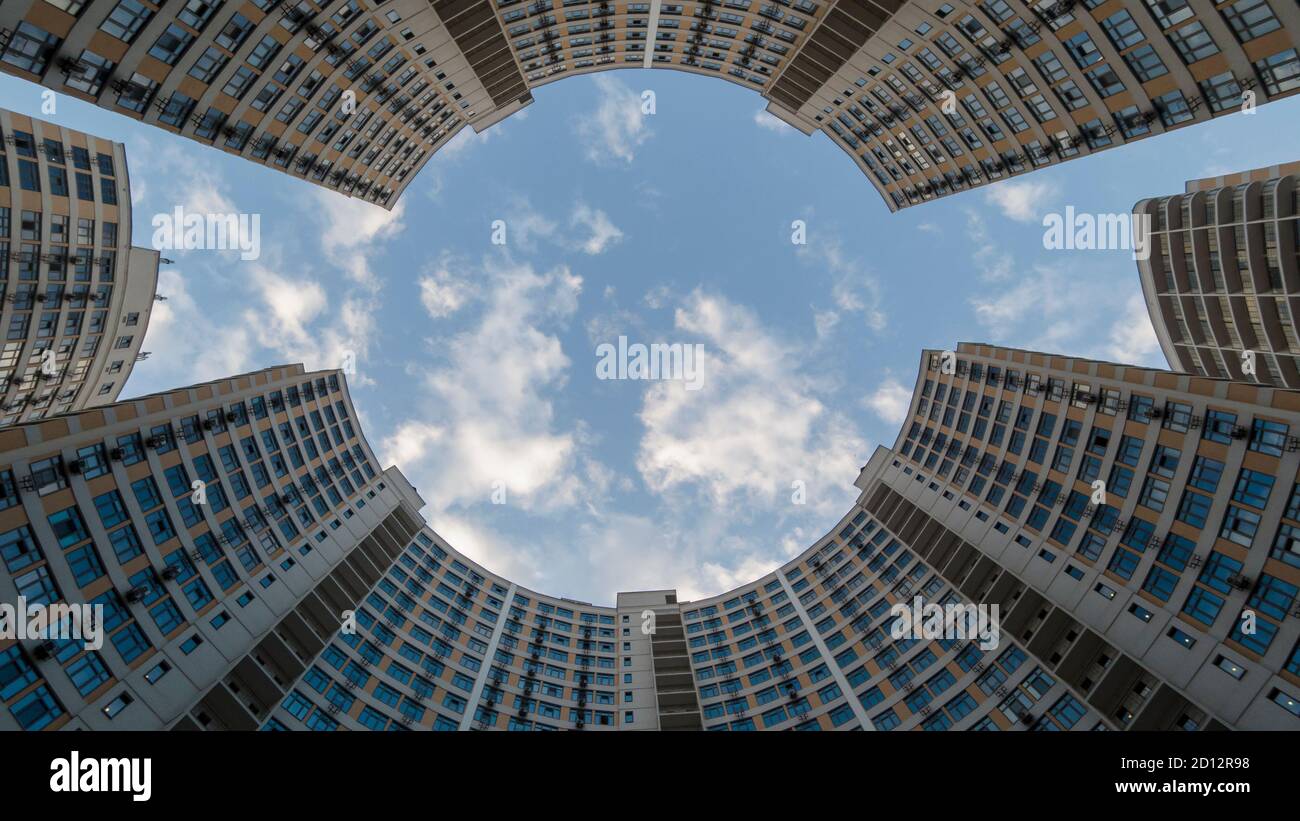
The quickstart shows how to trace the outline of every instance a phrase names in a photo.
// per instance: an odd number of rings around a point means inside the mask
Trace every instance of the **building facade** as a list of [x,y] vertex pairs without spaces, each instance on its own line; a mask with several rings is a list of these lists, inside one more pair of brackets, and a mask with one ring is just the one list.
[[1262,383],[1295,389],[1300,388],[1300,331],[1295,318],[1300,308],[1300,168],[1300,162],[1188,182],[1184,194],[1145,199],[1134,205],[1134,213],[1150,226],[1150,256],[1137,262],[1146,305],[1164,354],[1174,370],[1206,376]]
[[122,145],[0,109],[0,263],[5,269],[0,284],[0,324],[6,335],[0,354],[0,426],[110,403],[117,399],[139,357],[154,301],[160,254],[131,245],[132,211],[126,155]]
[[[744,586],[700,601],[680,602],[672,589],[619,593],[612,608],[541,594],[491,572],[453,549],[419,519],[420,498],[395,468],[377,470],[339,375],[280,368],[0,431],[6,509],[0,511],[3,600],[101,602],[112,615],[109,638],[97,653],[73,644],[0,639],[0,726],[313,730],[871,730],[1300,729],[1300,414],[1300,395],[1276,388],[966,343],[952,352],[924,351],[909,412],[894,447],[878,449],[858,475],[859,499],[833,529],[793,560]],[[896,634],[894,606],[918,604],[998,606],[998,636]],[[192,504],[192,477],[206,481],[207,506]]]
[[[0,603],[16,608],[0,640],[0,728],[63,728],[256,727],[258,703],[280,683],[292,681],[321,646],[315,636],[327,634],[419,529],[419,497],[396,471],[382,472],[359,429],[345,382],[338,371],[305,373],[301,366],[285,366],[0,429]],[[63,631],[47,640],[23,640],[14,619],[33,608],[85,603],[104,608],[99,646]]]
[[[942,351],[924,352],[908,418],[893,449],[879,449],[858,476],[859,499],[834,529],[794,560],[741,588],[701,601],[679,603],[673,590],[620,593],[612,609],[526,591],[478,566],[426,528],[358,610],[372,627],[337,634],[263,726],[276,729],[430,727],[440,729],[863,729],[1300,729],[1300,484],[1299,395],[1270,388],[978,345],[961,345],[946,369]],[[1000,642],[893,636],[891,608],[919,597],[926,603],[999,605]],[[461,685],[442,695],[448,674]],[[1098,478],[1107,485],[1094,505]]]
[[1287,96],[1300,89],[1300,10],[1286,0],[1035,0],[908,0],[692,0],[680,3],[591,0],[299,0],[223,0],[159,3],[146,0],[10,0],[0,11],[0,69],[335,190],[390,208],[428,158],[467,124],[479,132],[533,102],[532,89],[564,77],[621,67],[668,68],[725,79],[762,94],[770,112],[806,134],[821,130],[854,158],[891,211]]

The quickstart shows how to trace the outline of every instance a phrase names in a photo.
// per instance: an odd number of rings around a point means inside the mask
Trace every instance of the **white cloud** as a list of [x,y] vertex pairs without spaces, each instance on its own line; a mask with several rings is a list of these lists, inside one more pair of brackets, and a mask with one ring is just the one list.
[[404,230],[405,201],[400,199],[391,211],[363,200],[344,196],[337,193],[313,186],[316,212],[323,218],[324,225],[321,237],[323,246],[327,252],[358,249],[382,241],[389,241]]
[[702,389],[690,392],[677,382],[659,382],[647,389],[640,417],[646,428],[636,462],[644,480],[654,492],[665,493],[689,487],[697,488],[715,505],[726,505],[734,495],[750,496],[768,505],[790,494],[792,481],[806,483],[809,507],[847,503],[842,490],[866,454],[866,444],[846,417],[829,409],[818,396],[815,380],[803,374],[803,350],[768,334],[752,311],[697,289],[675,312],[675,326],[682,335],[700,338],[705,350]]
[[506,245],[515,246],[530,252],[536,250],[538,240],[554,238],[558,224],[535,209],[525,197],[514,197],[507,209],[504,219],[506,226]]
[[[326,258],[352,282],[332,301],[318,271],[303,273],[283,264],[288,254],[279,237],[268,236],[256,261],[238,260],[237,252],[167,251],[165,255],[178,257],[177,265],[160,270],[159,292],[169,298],[153,308],[146,344],[157,354],[132,379],[131,388],[170,388],[275,364],[302,361],[309,368],[338,367],[349,350],[362,356],[374,338],[381,283],[367,266],[376,246],[396,236],[403,229],[401,204],[391,212],[314,187],[311,199],[323,230],[319,238],[306,238],[307,243],[326,249]],[[148,186],[176,199],[161,206],[169,210],[179,204],[187,213],[243,214],[214,165],[187,147],[169,144],[151,149],[153,160],[138,177],[145,181],[158,174],[167,184]],[[227,303],[203,304],[178,269],[235,297]],[[264,234],[275,230],[274,214],[262,214]],[[353,384],[367,384],[366,376],[356,375]]]
[[867,396],[863,401],[864,405],[872,410],[883,420],[891,424],[901,424],[905,419],[910,405],[911,391],[891,377],[880,383],[876,390]]
[[986,200],[999,208],[1005,216],[1015,221],[1028,222],[1041,222],[1043,201],[1056,193],[1054,186],[1047,182],[1007,180],[992,185],[987,189]]
[[661,284],[647,291],[643,298],[643,302],[652,309],[657,310],[663,308],[670,299],[671,293],[668,286]]
[[571,225],[575,227],[585,227],[591,234],[584,240],[578,240],[578,247],[588,255],[597,255],[603,253],[608,247],[621,241],[624,235],[621,229],[614,225],[603,210],[593,209],[584,203],[577,203],[571,216]]
[[[259,264],[252,267],[250,282],[260,306],[246,310],[241,317],[257,344],[271,351],[282,361],[303,363],[309,370],[340,367],[349,353],[359,360],[363,359],[375,334],[375,304],[366,298],[353,295],[340,300],[338,313],[330,317],[328,296],[324,286],[316,279],[282,274]],[[368,384],[370,380],[361,372],[348,378],[355,384]]]
[[421,303],[431,318],[436,319],[444,318],[461,309],[472,296],[472,289],[467,280],[451,272],[451,260],[444,256],[440,261],[431,266],[431,270],[418,279]]
[[758,109],[755,113],[753,119],[754,123],[762,129],[768,131],[781,135],[797,133],[797,130],[779,118],[764,109]]
[[967,235],[974,249],[971,253],[971,257],[977,268],[980,278],[987,282],[1000,282],[1009,279],[1013,274],[1014,261],[1012,255],[1004,250],[992,239],[983,216],[972,209],[967,209]]
[[1108,340],[1105,349],[1105,358],[1121,364],[1135,364],[1162,368],[1166,366],[1150,317],[1145,300],[1140,292],[1129,296],[1122,313],[1111,326]]
[[881,307],[882,296],[880,284],[874,274],[856,260],[848,259],[838,239],[817,239],[799,247],[796,253],[801,257],[830,272],[833,279],[831,296],[836,308],[821,312],[815,319],[818,326],[827,331],[835,325],[845,313],[860,314],[868,327],[874,331],[881,331],[887,326],[887,317]]
[[[476,132],[473,127],[467,124],[462,126],[434,155],[450,158],[465,154],[471,149],[503,136],[505,132],[500,122],[481,132]],[[516,120],[524,119],[522,111],[513,115]]]
[[619,79],[602,73],[593,79],[598,95],[597,107],[593,113],[577,123],[576,129],[586,146],[588,159],[598,164],[608,164],[614,161],[632,163],[637,149],[652,136],[642,112],[642,102],[639,95]]
[[217,319],[190,294],[186,279],[179,266],[163,266],[159,272],[157,293],[167,299],[153,304],[142,350],[151,352],[150,360],[135,367],[123,398],[230,376],[273,364],[269,362],[254,364],[250,358],[251,341],[247,329],[241,326],[228,326]]
[[834,311],[828,310],[826,311],[819,311],[814,313],[814,325],[818,339],[826,339],[840,323],[840,315]]
[[1165,367],[1137,281],[1112,279],[1110,265],[1093,272],[1076,259],[1067,258],[1058,265],[1034,264],[1026,275],[1009,282],[1001,291],[984,293],[969,300],[978,322],[985,328],[991,342],[1047,352],[1056,352],[1128,364]]
[[[1081,322],[1087,322],[1079,308],[1087,304],[1086,300],[1075,305],[1072,291],[1077,285],[1058,268],[1042,265],[1034,265],[1028,274],[998,292],[984,292],[970,300],[978,322],[990,331],[994,341],[1003,342],[1013,338],[1026,326],[1048,327],[1035,345],[1048,344],[1071,335],[1079,328]],[[1020,342],[1022,346],[1033,347],[1026,342]]]
[[428,401],[419,403],[427,412],[404,420],[381,444],[386,460],[405,466],[417,480],[418,487],[433,489],[426,496],[438,511],[490,501],[494,483],[503,483],[508,505],[540,510],[571,506],[595,490],[583,453],[587,433],[579,425],[563,431],[557,424],[550,394],[563,388],[571,364],[554,332],[568,322],[576,311],[582,280],[563,267],[539,274],[527,264],[488,264],[479,274],[484,283],[483,311],[471,327],[437,343],[438,363],[431,366],[411,366]]

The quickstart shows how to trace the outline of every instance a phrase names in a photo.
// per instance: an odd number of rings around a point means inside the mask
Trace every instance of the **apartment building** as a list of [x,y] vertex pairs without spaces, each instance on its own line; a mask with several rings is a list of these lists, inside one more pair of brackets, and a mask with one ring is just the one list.
[[1137,262],[1144,298],[1163,352],[1173,370],[1219,378],[1255,382],[1295,389],[1300,387],[1300,333],[1295,318],[1300,301],[1300,162],[1188,182],[1184,193],[1140,200],[1133,212],[1151,228],[1150,256]]
[[[5,509],[0,511],[1,600],[101,602],[112,615],[109,639],[97,653],[73,643],[0,640],[0,726],[304,730],[1006,730],[1300,729],[1300,394],[1272,387],[976,344],[923,352],[907,419],[892,448],[878,448],[855,480],[861,494],[839,523],[799,555],[749,584],[700,601],[681,601],[672,589],[622,592],[610,607],[539,593],[493,573],[453,548],[418,518],[421,500],[396,469],[377,470],[339,375],[279,368],[0,432]],[[924,604],[998,607],[998,635],[897,634],[894,607]],[[206,504],[193,504],[194,476],[205,482]]]
[[0,325],[7,333],[0,354],[0,426],[115,402],[138,360],[149,355],[141,350],[154,302],[160,254],[131,245],[132,215],[128,169],[123,145],[0,109],[0,264],[5,268],[0,283]]
[[305,372],[301,366],[283,366],[0,429],[0,603],[13,606],[18,617],[31,608],[77,603],[103,608],[100,647],[68,628],[45,639],[23,639],[11,618],[0,634],[0,729],[256,727],[258,700],[292,680],[361,593],[376,581],[419,528],[419,497],[397,471],[382,471],[359,429],[346,384],[338,371]]
[[[981,345],[961,345],[946,368],[942,351],[924,353],[908,417],[892,450],[880,448],[859,474],[859,501],[830,532],[794,560],[747,585],[706,600],[680,603],[674,590],[619,593],[614,609],[524,591],[459,554],[429,529],[416,538],[394,574],[366,600],[371,636],[338,635],[267,725],[276,729],[424,726],[446,729],[987,730],[1300,728],[1300,563],[1299,520],[1300,397],[1284,390]],[[1001,641],[990,650],[974,639],[894,637],[892,608],[920,597],[924,603],[999,606]],[[444,696],[435,687],[450,672],[462,685]],[[401,687],[409,679],[429,698],[422,704]]]
[[534,89],[564,77],[617,68],[665,68],[721,78],[762,94],[768,111],[807,134],[822,131],[853,158],[892,211],[1288,96],[1300,88],[1300,9],[1285,0],[979,0],[693,0],[679,3],[596,0],[299,0],[191,0],[167,4],[148,0],[12,0],[0,8],[0,69],[337,191],[391,208],[423,164],[467,124],[479,132],[532,103]]
[[954,351],[925,354],[909,414],[883,479],[891,492],[975,548],[953,558],[975,600],[1001,602],[1005,628],[1115,727],[1164,728],[1175,726],[1294,729],[1300,725],[1300,544],[1294,536],[1300,510],[1299,394],[1271,387],[975,344],[963,344]]

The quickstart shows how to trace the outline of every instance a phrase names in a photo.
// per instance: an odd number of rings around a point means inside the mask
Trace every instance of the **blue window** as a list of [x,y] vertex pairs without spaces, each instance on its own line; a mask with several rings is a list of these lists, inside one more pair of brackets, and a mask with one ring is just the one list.
[[289,713],[300,720],[304,719],[307,714],[311,709],[311,702],[304,696],[295,689],[281,702],[281,707]]
[[88,651],[83,657],[75,661],[66,668],[66,672],[80,695],[86,697],[101,685],[109,680],[111,676],[97,653]]
[[1243,468],[1238,477],[1232,496],[1233,500],[1247,504],[1262,510],[1266,505],[1274,483],[1274,477],[1268,474],[1249,469]]
[[1212,502],[1211,497],[1196,492],[1189,489],[1185,491],[1176,515],[1177,519],[1198,528],[1203,528],[1209,513]]
[[81,516],[75,505],[49,515],[47,519],[61,547],[68,548],[89,537]]
[[1067,692],[1048,710],[1050,714],[1066,729],[1070,729],[1081,719],[1086,715],[1086,708],[1075,698]]
[[9,709],[11,713],[21,728],[30,731],[42,730],[63,714],[64,710],[45,685],[41,685],[32,692],[20,700]]
[[1212,493],[1216,491],[1221,476],[1225,466],[1223,462],[1204,456],[1198,455],[1195,459],[1189,475],[1188,484],[1202,490]]
[[1229,505],[1219,535],[1235,543],[1246,547],[1250,547],[1257,532],[1261,518],[1258,514],[1236,505]]
[[66,558],[78,586],[84,587],[99,578],[105,576],[105,570],[93,543],[68,553]]
[[39,676],[18,645],[13,645],[0,652],[0,701],[7,701],[32,684],[36,682]]
[[1256,418],[1253,422],[1249,449],[1255,451],[1275,456],[1281,456],[1286,445],[1289,430],[1289,426],[1283,423]]
[[131,484],[133,492],[141,509],[145,511],[151,510],[162,503],[161,497],[158,491],[157,486],[152,477],[147,476]]
[[945,709],[954,721],[958,721],[975,710],[978,705],[974,698],[968,692],[964,692],[952,699],[945,705]]
[[902,723],[892,708],[886,710],[871,717],[872,723],[877,730],[885,731],[894,729]]
[[1212,626],[1224,603],[1223,598],[1199,586],[1194,587],[1183,607],[1184,613],[1208,626]]
[[844,704],[832,710],[828,715],[834,727],[839,727],[846,723],[855,717],[851,708],[848,704]]
[[1167,602],[1178,582],[1179,576],[1159,566],[1153,566],[1147,576],[1142,589],[1150,593],[1163,601]]
[[125,563],[131,559],[143,553],[143,547],[137,533],[130,523],[123,527],[109,533],[109,538],[119,563]]

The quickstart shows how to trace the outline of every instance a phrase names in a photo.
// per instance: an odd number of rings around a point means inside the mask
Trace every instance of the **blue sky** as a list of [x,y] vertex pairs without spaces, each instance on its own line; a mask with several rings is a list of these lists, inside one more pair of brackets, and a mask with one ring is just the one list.
[[[715,594],[750,580],[806,548],[839,520],[857,494],[851,482],[876,445],[894,442],[922,349],[980,341],[1163,367],[1148,321],[1130,251],[1045,251],[1041,218],[1047,212],[1124,213],[1141,197],[1181,191],[1185,180],[1295,160],[1299,97],[892,214],[849,158],[823,135],[805,137],[764,114],[762,98],[735,85],[670,71],[623,70],[561,81],[537,90],[533,106],[478,136],[465,131],[425,166],[391,214],[64,96],[50,120],[126,143],[135,199],[135,244],[150,245],[152,215],[174,210],[260,213],[262,256],[243,262],[236,251],[168,251],[146,350],[123,395],[133,396],[286,362],[337,368],[347,350],[358,356],[352,387],[368,437],[386,465],[396,462],[426,498],[425,516],[450,543],[494,571],[546,593],[610,604],[617,590],[676,587],[683,599]],[[704,354],[702,388],[689,392],[681,381],[599,380],[595,347],[622,335],[631,342],[701,344]],[[40,117],[40,87],[0,75],[3,106]],[[806,245],[790,242],[794,219],[807,225]],[[505,221],[506,245],[491,244],[493,221]],[[640,114],[644,90],[655,92],[655,113]],[[803,505],[793,502],[795,481],[807,488]]]

